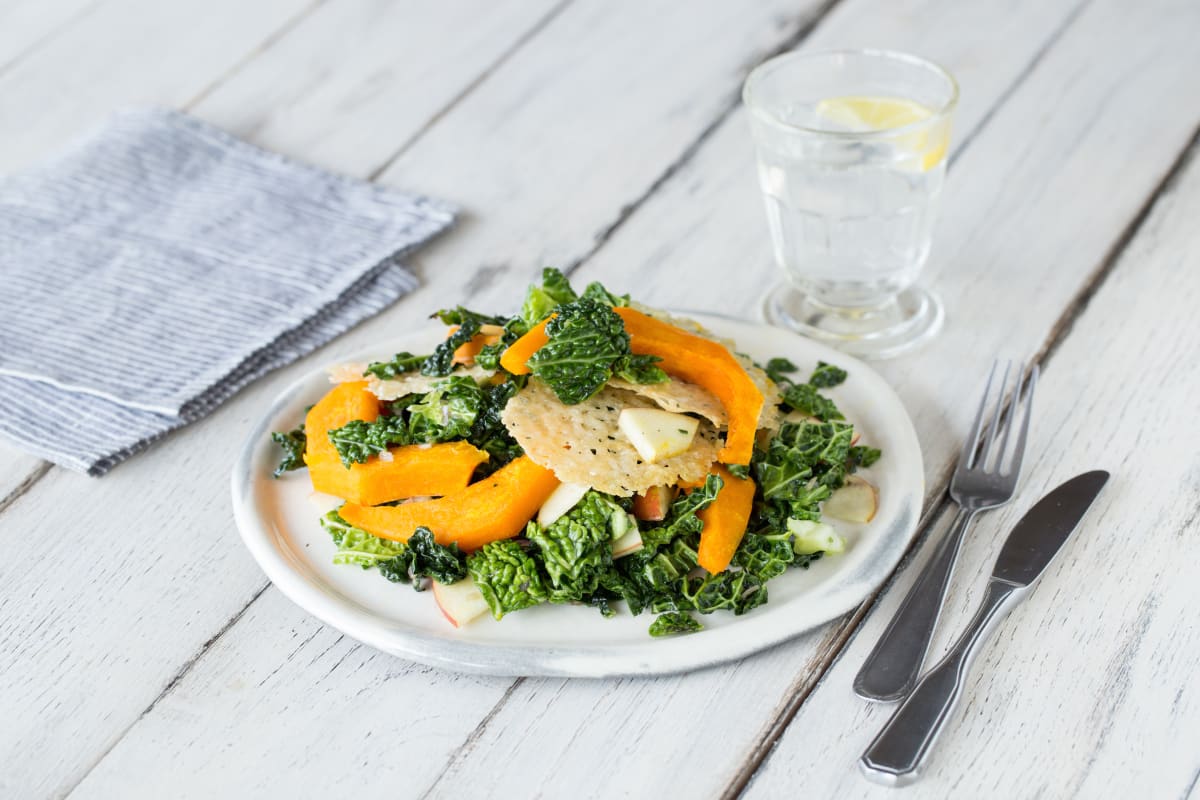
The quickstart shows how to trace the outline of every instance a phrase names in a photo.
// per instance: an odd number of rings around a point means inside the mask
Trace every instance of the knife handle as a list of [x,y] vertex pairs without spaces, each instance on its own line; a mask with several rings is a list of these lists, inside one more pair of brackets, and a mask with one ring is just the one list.
[[933,556],[905,597],[900,607],[861,668],[854,681],[854,692],[863,698],[874,701],[895,701],[907,695],[917,681],[948,591],[951,576],[965,533],[978,510],[967,507],[960,507],[955,519]]
[[916,778],[961,693],[966,674],[979,647],[996,625],[1025,594],[1025,588],[994,578],[989,581],[983,602],[967,628],[944,658],[920,679],[916,686],[869,746],[860,759],[860,767],[870,780],[889,786],[906,785]]

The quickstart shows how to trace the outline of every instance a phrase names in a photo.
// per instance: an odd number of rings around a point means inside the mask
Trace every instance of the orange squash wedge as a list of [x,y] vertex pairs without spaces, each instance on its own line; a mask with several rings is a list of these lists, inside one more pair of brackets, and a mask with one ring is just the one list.
[[530,357],[550,341],[545,330],[549,317],[536,325],[506,348],[500,359],[500,365],[509,372],[515,375],[523,375],[532,372],[526,364]]
[[727,568],[744,535],[751,514],[756,487],[752,479],[738,479],[721,465],[714,465],[712,471],[723,479],[724,484],[714,501],[696,514],[704,524],[698,550],[698,565],[715,575]]
[[526,456],[521,456],[491,475],[453,494],[438,499],[406,503],[398,506],[371,507],[348,503],[341,508],[340,514],[349,523],[377,536],[398,541],[407,541],[419,526],[429,528],[439,544],[457,543],[463,550],[472,551],[490,542],[510,538],[521,533],[559,483],[553,472],[537,465]]
[[488,454],[465,442],[453,442],[429,446],[414,445],[390,449],[391,461],[373,458],[364,463],[344,466],[327,434],[353,420],[374,421],[380,414],[380,401],[368,390],[365,382],[339,383],[311,409],[306,417],[307,444],[305,458],[314,490],[346,499],[350,502],[367,506],[415,496],[440,496],[454,493],[466,487],[476,467],[488,459]]

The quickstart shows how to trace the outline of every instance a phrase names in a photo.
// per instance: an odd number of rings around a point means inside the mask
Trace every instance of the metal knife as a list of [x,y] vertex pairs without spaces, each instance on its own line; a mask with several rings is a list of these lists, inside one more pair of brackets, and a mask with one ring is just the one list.
[[944,658],[924,675],[860,758],[860,767],[869,779],[889,786],[901,786],[915,780],[960,695],[966,674],[976,652],[1000,620],[1019,602],[1061,549],[1109,478],[1106,471],[1092,471],[1072,478],[1046,495],[1027,512],[1010,533],[998,557],[980,607],[965,631]]

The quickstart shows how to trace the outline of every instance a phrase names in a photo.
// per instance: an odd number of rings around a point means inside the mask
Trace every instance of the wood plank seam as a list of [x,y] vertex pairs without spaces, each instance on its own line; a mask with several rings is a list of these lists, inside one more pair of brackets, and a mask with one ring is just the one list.
[[192,657],[188,659],[145,709],[100,752],[96,756],[88,767],[62,796],[67,797],[76,789],[122,740],[128,732],[153,710],[162,699],[169,695],[174,688],[223,635],[238,622],[249,608],[271,585],[268,581],[255,592],[248,602],[199,648]]
[[7,495],[0,499],[0,514],[30,490],[33,486],[50,472],[54,465],[49,462],[42,461],[11,491]]
[[470,753],[496,715],[500,712],[516,689],[527,679],[523,676],[517,678],[507,688],[490,710],[481,719],[477,725],[450,757],[419,798],[421,800],[431,797],[432,793],[442,778],[458,763]]
[[[857,634],[865,619],[915,560],[929,539],[934,536],[944,513],[952,504],[948,494],[944,493],[922,517],[918,524],[919,535],[909,545],[897,566],[880,587],[850,613],[836,635],[828,639],[831,649],[818,660],[818,672],[798,676],[793,682],[766,726],[759,740],[755,743],[721,795],[722,800],[733,800],[743,795],[755,775],[768,758],[807,698],[819,687],[825,677]],[[952,468],[939,480],[938,485],[949,484]]]
[[[1123,253],[1133,240],[1159,201],[1170,194],[1182,174],[1200,149],[1200,127],[1198,127],[1112,246],[1066,308],[1032,361],[1044,371],[1092,299],[1115,268]],[[783,715],[769,726],[764,739],[752,749],[743,769],[739,770],[721,797],[730,800],[742,796],[757,773],[769,757],[775,745],[802,705],[836,662],[840,652],[820,660],[821,673],[805,688],[801,688],[801,696],[784,705]],[[884,585],[855,611],[847,625],[856,628],[834,642],[843,649],[852,641],[855,633],[872,608],[900,575],[906,562],[911,561],[927,537],[928,533],[906,551],[905,559]],[[936,509],[939,516],[951,503],[945,496]],[[948,491],[949,473],[939,483]],[[927,514],[930,521],[935,517]]]
[[1038,49],[1026,65],[999,95],[996,100],[982,116],[974,127],[952,150],[946,166],[949,171],[990,122],[994,115],[1005,106],[1010,98],[1025,82],[1067,31],[1073,26],[1076,21],[1093,0],[1081,0],[1065,17]]
[[190,110],[227,82],[231,78],[261,55],[269,50],[308,17],[329,0],[314,0],[310,4],[287,20],[254,48],[247,53],[222,74],[184,105],[184,110]]
[[[591,247],[563,269],[568,276],[581,267],[601,249],[623,225],[681,169],[689,163],[708,140],[741,105],[740,87],[719,113],[697,136],[664,170],[638,198],[621,208],[613,222],[598,232]],[[799,26],[785,41],[754,61],[751,66],[796,48],[816,29],[841,0],[826,0],[823,4],[815,8],[806,19],[801,17]]]
[[383,163],[368,174],[368,180],[375,181],[431,129],[487,80],[493,74],[538,35],[567,9],[574,0],[562,0],[539,19],[475,77],[468,83],[400,145]]
[[1187,144],[1179,153],[1115,242],[1055,323],[1046,342],[1035,357],[1035,361],[1045,367],[1067,337],[1093,298],[1112,273],[1124,252],[1139,232],[1157,204],[1175,190],[1179,179],[1200,149],[1200,125],[1193,132]]
[[104,2],[104,0],[97,0],[81,10],[75,15],[41,37],[20,52],[15,55],[7,62],[0,65],[0,77],[18,64],[25,58],[53,40],[90,14]]

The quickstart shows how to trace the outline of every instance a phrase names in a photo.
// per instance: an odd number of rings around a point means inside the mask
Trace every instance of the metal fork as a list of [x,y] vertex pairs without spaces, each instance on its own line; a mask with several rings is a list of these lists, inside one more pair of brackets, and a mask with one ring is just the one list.
[[[954,521],[931,561],[920,575],[856,677],[853,690],[864,699],[879,701],[899,700],[908,694],[916,683],[934,632],[964,535],[978,513],[1004,505],[1014,496],[1032,414],[1032,401],[1038,375],[1038,366],[1032,366],[1021,392],[1022,367],[1017,371],[1008,415],[1004,414],[1004,402],[1011,364],[1005,366],[996,397],[994,413],[986,432],[983,425],[999,363],[993,365],[971,432],[966,441],[951,482],[950,495],[960,507]],[[1020,415],[1021,419],[1015,444],[1010,457],[1006,460],[1010,436]]]

